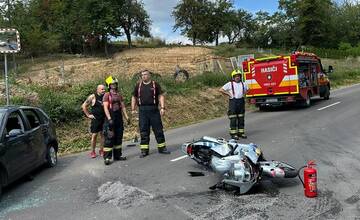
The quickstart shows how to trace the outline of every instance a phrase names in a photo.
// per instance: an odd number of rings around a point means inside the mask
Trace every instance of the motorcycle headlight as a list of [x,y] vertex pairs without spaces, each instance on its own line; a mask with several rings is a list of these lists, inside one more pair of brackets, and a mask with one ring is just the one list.
[[260,148],[256,148],[255,153],[256,151],[257,156],[260,156],[261,154],[262,153]]

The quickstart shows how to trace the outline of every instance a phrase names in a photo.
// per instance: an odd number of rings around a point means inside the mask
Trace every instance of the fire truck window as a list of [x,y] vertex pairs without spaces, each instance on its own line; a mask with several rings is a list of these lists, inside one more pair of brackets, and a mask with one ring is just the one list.
[[298,70],[299,80],[299,85],[301,88],[309,86],[310,82],[309,81],[309,75],[310,71],[309,67],[309,63],[300,63],[299,66]]
[[310,79],[312,86],[316,86],[317,84],[317,75],[319,72],[319,64],[317,63],[312,63],[311,66],[311,73],[310,77],[311,77]]

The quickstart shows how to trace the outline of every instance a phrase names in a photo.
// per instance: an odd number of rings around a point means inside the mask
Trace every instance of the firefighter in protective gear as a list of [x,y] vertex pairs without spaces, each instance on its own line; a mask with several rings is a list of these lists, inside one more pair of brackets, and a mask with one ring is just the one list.
[[223,94],[229,97],[229,103],[228,116],[230,120],[230,127],[229,131],[230,135],[233,139],[243,138],[247,138],[244,127],[245,123],[244,121],[245,111],[245,97],[247,90],[247,85],[242,80],[242,76],[243,74],[241,70],[234,70],[231,74],[232,80],[224,85],[219,91]]
[[104,110],[106,117],[104,128],[104,139],[105,137],[104,146],[104,161],[105,165],[110,165],[112,157],[116,160],[126,160],[126,157],[122,157],[122,142],[124,126],[123,123],[123,115],[127,122],[129,118],[126,112],[123,96],[118,92],[118,80],[110,75],[105,81],[108,88],[108,92],[104,94],[103,100]]
[[[131,104],[132,110],[132,114],[135,114],[136,106],[138,106],[139,110],[139,127],[141,139],[140,144],[141,155],[140,156],[141,158],[146,157],[149,153],[150,131],[151,126],[155,136],[157,142],[158,152],[162,154],[169,154],[171,153],[167,150],[161,117],[165,114],[165,99],[163,93],[159,84],[151,79],[151,73],[147,70],[141,71],[141,80],[136,85],[133,92],[132,100]],[[160,110],[158,109],[160,104]]]

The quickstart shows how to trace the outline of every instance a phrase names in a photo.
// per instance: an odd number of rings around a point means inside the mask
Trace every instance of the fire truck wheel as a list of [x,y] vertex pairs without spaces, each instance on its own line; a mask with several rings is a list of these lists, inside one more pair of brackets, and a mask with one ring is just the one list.
[[326,86],[324,97],[324,100],[329,100],[330,96],[330,90],[328,86]]

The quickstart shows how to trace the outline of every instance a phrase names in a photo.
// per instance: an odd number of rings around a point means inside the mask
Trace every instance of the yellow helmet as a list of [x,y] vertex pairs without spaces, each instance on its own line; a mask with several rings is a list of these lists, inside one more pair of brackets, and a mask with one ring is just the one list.
[[232,71],[231,76],[233,78],[237,75],[242,75],[243,74],[242,70],[238,69],[234,69],[236,70]]
[[114,77],[110,76],[108,77],[107,77],[105,81],[108,88],[109,88],[111,84],[118,84],[118,80]]

